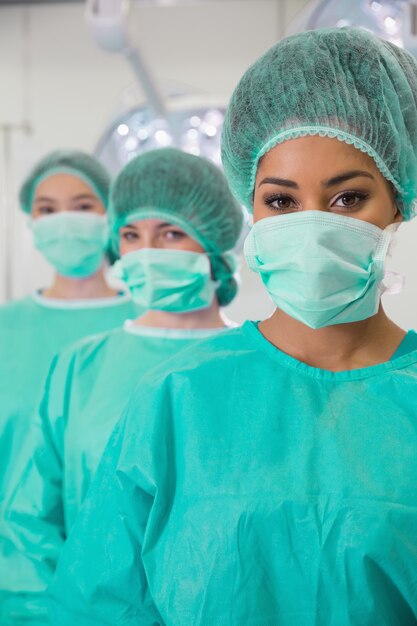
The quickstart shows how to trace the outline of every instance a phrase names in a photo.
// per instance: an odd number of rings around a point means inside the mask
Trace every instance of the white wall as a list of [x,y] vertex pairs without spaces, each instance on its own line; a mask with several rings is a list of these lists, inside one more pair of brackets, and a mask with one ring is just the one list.
[[[100,51],[91,39],[84,24],[83,4],[64,4],[0,8],[0,302],[4,301],[8,281],[14,298],[49,282],[50,270],[33,248],[24,217],[18,212],[16,200],[19,183],[31,164],[48,151],[61,146],[92,150],[104,129],[126,101],[126,89],[135,81],[124,59]],[[223,0],[219,1],[168,7],[136,6],[134,20],[141,49],[165,91],[181,86],[227,99],[245,68],[283,35],[286,26],[308,0]],[[417,231],[417,223],[403,228],[392,263],[407,273],[407,285],[402,295],[387,299],[387,308],[394,318],[407,327],[417,326],[417,264],[414,259],[414,241]],[[242,274],[243,285],[240,296],[230,308],[230,316],[239,321],[247,317],[260,318],[272,308],[256,276],[243,267]],[[4,273],[8,243],[13,263],[6,278]],[[9,137],[10,158],[5,162],[5,137]],[[30,125],[31,133],[27,134],[20,129],[23,122]],[[13,129],[6,134],[5,127]]]
[[[0,8],[0,187],[0,258],[4,269],[7,243],[12,245],[12,265],[6,278],[0,269],[0,302],[5,300],[8,281],[14,298],[48,282],[51,271],[33,248],[24,218],[17,209],[16,197],[19,183],[31,164],[47,151],[60,147],[70,147],[92,150],[101,134],[114,115],[120,111],[124,92],[135,81],[124,59],[100,51],[91,39],[84,24],[84,5],[65,4],[60,6],[42,5]],[[138,41],[162,88],[167,92],[176,86],[185,87],[227,99],[245,68],[282,36],[286,21],[307,0],[224,0],[220,2],[212,2],[166,7],[135,5],[134,19]],[[244,286],[239,300],[233,307],[233,314],[238,319],[262,314],[270,305],[262,291],[260,310],[255,276],[244,276]],[[4,127],[10,125],[10,159],[4,160]],[[19,128],[24,122],[30,125],[31,133],[27,134]]]

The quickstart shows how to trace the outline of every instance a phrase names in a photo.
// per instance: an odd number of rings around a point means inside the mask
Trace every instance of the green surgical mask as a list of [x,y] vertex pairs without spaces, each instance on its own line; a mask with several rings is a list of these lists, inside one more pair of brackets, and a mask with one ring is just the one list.
[[146,248],[123,255],[113,268],[114,275],[125,282],[131,293],[132,299],[143,308],[147,310],[160,310],[179,313],[189,312],[209,307],[213,301],[218,283],[212,280],[210,262],[207,254],[178,250],[155,249]]
[[106,216],[97,214],[66,211],[36,219],[30,220],[29,225],[33,233],[35,246],[40,251],[59,274],[74,278],[84,278],[96,272],[102,264],[108,242],[109,231]]
[[391,239],[398,225],[392,225],[384,230],[366,222],[349,217],[315,211],[308,211],[289,215],[266,218],[259,221],[254,225],[245,243],[245,256],[250,269],[259,273],[275,305],[292,317],[315,329],[327,326],[367,319],[377,313],[382,293],[386,292],[397,293],[400,285],[394,283],[389,289],[382,284],[385,274],[385,260]]

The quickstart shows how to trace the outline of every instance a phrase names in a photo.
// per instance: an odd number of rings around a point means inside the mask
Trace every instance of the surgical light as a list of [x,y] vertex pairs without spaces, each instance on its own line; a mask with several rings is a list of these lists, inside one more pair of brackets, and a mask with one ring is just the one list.
[[222,105],[212,106],[197,102],[191,106],[189,102],[179,106],[175,98],[167,99],[168,106],[167,111],[168,120],[161,118],[155,118],[152,109],[146,105],[139,106],[123,114],[111,124],[100,140],[95,152],[98,157],[109,169],[112,173],[116,173],[122,166],[135,156],[149,150],[169,146],[175,146],[189,153],[208,158],[217,165],[221,166],[220,149],[220,138],[226,108]]
[[363,28],[372,32],[379,36],[407,49],[416,54],[417,49],[417,0],[313,0],[289,27],[287,34],[317,28],[353,26]]

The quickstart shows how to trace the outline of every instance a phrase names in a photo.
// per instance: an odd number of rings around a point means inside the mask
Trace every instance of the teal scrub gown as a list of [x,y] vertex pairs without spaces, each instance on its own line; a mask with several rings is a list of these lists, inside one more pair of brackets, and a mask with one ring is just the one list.
[[29,297],[11,302],[0,307],[0,468],[0,509],[5,493],[5,486],[16,469],[15,460],[17,452],[21,447],[42,393],[42,387],[53,355],[65,346],[85,336],[111,329],[122,325],[124,321],[137,315],[137,308],[128,296],[124,294],[111,298],[83,300],[60,300],[46,298],[37,293]]
[[[46,375],[54,354],[67,345],[85,336],[111,329],[122,325],[126,319],[137,317],[138,309],[127,294],[120,294],[114,297],[83,300],[65,300],[46,298],[39,292],[25,298],[11,302],[0,307],[0,506],[0,536],[2,532],[2,518],[7,495],[15,478],[20,474],[22,468],[19,463],[20,453],[26,441],[31,423],[37,411]],[[4,559],[4,549],[0,547],[0,571],[7,573],[7,563]],[[2,603],[0,594],[0,608]]]
[[7,566],[0,576],[0,594],[3,598],[0,620],[1,626],[47,623],[45,590],[52,577],[60,551],[79,510],[108,439],[138,381],[144,373],[196,342],[226,329],[195,330],[150,328],[126,322],[124,327],[81,341],[67,349],[54,358],[46,381],[44,397],[27,445],[20,456],[21,473],[15,476],[6,505],[4,534],[0,541],[3,546],[2,562]]
[[142,380],[109,441],[87,497],[63,551],[50,590],[50,617],[52,626],[156,626],[416,626],[417,617],[417,350],[376,366],[335,373],[311,367],[280,351],[265,339],[254,322],[200,343],[165,366],[157,368]]

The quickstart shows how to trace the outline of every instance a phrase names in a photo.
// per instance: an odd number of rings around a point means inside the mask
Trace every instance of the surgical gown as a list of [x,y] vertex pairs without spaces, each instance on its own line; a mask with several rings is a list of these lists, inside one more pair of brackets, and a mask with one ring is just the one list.
[[[42,387],[52,359],[55,353],[66,345],[90,334],[121,326],[126,319],[138,316],[138,308],[126,294],[121,294],[115,297],[84,300],[60,300],[43,297],[39,292],[28,297],[14,301],[0,307],[0,517],[0,530],[4,504],[10,485],[21,470],[17,459],[27,437],[28,429],[35,414],[42,394]],[[0,547],[0,572],[7,568],[4,559],[3,547]],[[0,607],[2,603],[0,591]]]
[[157,626],[409,626],[417,624],[417,351],[372,367],[335,373],[311,367],[283,353],[264,338],[256,324],[246,323],[242,328],[205,341],[176,358],[174,372],[160,366],[141,382],[111,437],[83,507],[63,551],[51,589],[50,617],[52,626]]
[[122,328],[84,340],[65,350],[54,359],[47,380],[39,414],[35,421],[30,442],[20,456],[20,465],[24,468],[22,473],[16,476],[6,508],[6,525],[4,537],[0,541],[5,546],[3,559],[6,569],[0,575],[0,589],[3,594],[3,608],[0,612],[0,623],[4,626],[27,623],[47,623],[45,589],[50,580],[65,539],[75,519],[108,439],[139,379],[145,372],[195,342],[225,329],[192,330],[148,328],[128,322]]
[[37,293],[29,297],[6,304],[0,308],[0,405],[1,409],[0,424],[0,504],[4,494],[3,487],[9,476],[9,472],[17,470],[9,461],[15,458],[14,452],[20,449],[31,419],[38,404],[45,378],[53,356],[66,345],[88,335],[121,326],[126,319],[137,315],[137,306],[124,294],[114,298],[73,301],[49,299]]

